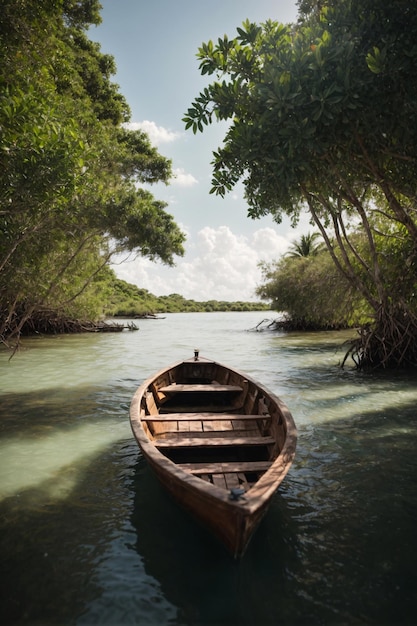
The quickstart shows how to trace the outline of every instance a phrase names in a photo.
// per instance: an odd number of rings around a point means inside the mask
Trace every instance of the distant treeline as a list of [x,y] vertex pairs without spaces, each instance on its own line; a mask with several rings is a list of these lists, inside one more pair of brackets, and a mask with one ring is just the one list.
[[234,302],[211,300],[203,302],[187,299],[176,293],[165,296],[155,296],[146,289],[140,288],[123,280],[113,277],[108,293],[108,301],[105,307],[105,313],[107,317],[133,317],[153,314],[183,312],[244,311],[270,310],[270,305],[264,302],[250,302],[238,301]]

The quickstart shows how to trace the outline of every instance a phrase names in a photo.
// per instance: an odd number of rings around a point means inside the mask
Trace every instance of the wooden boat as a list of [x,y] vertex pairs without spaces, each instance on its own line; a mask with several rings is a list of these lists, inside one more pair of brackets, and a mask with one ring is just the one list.
[[295,454],[297,432],[291,413],[280,399],[250,377],[214,361],[200,357],[197,349],[193,358],[178,362],[161,370],[142,384],[137,390],[131,403],[130,418],[133,433],[145,457],[164,486],[175,498],[217,536],[235,557],[242,556],[254,531],[265,514],[272,497],[289,470]]

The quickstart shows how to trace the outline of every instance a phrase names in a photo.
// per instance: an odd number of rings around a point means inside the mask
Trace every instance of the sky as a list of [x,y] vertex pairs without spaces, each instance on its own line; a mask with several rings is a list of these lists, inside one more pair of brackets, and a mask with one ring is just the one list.
[[267,216],[255,221],[248,217],[241,184],[223,198],[210,194],[212,169],[212,153],[222,145],[226,128],[225,123],[215,123],[196,135],[190,130],[186,131],[182,119],[195,98],[209,83],[209,78],[200,76],[196,54],[201,44],[227,35],[232,39],[237,33],[236,29],[247,19],[258,24],[270,19],[285,23],[296,21],[296,0],[156,0],[102,0],[102,24],[90,28],[89,37],[101,44],[101,52],[114,56],[117,68],[114,78],[131,109],[131,127],[144,130],[162,155],[170,159],[175,177],[169,186],[158,184],[150,189],[156,199],[167,202],[166,211],[172,215],[187,237],[184,257],[176,257],[173,268],[143,258],[123,257],[113,266],[118,277],[147,290],[157,296],[179,293],[188,299],[198,300],[252,301],[259,299],[254,290],[263,282],[259,262],[276,260],[287,251],[292,242],[310,229],[307,216],[303,218],[296,229],[292,229],[288,219],[278,224]]

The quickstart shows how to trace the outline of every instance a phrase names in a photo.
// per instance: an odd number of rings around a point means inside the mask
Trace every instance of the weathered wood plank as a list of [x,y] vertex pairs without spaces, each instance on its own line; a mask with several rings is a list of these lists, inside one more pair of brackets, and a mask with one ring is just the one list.
[[230,489],[236,488],[240,487],[240,484],[239,479],[236,473],[225,473],[224,475],[226,483],[227,488]]
[[222,474],[213,474],[212,477],[213,484],[219,486],[217,487],[227,488],[226,480],[224,475]]
[[155,438],[154,443],[157,448],[189,447],[238,446],[257,446],[270,445],[275,443],[275,438],[267,436],[249,437],[242,436],[238,437],[185,437],[181,436],[175,437]]
[[[170,422],[166,426],[155,438],[164,438],[170,436],[173,432],[176,438],[183,436],[202,439],[212,438],[221,439],[230,439],[240,437],[246,438],[251,437],[259,437],[263,436],[258,429],[253,429],[247,430],[246,428],[237,430],[230,428],[226,429],[224,428],[225,422],[220,423],[223,427],[218,430],[211,429],[209,430],[204,430],[200,429],[200,423],[192,422],[190,423],[190,430],[181,431],[177,428],[177,424]],[[167,428],[172,425],[172,429]],[[159,423],[158,426],[162,427]]]
[[245,462],[234,462],[212,463],[190,463],[178,464],[178,467],[185,471],[196,475],[200,475],[218,473],[242,473],[242,479],[245,479],[244,474],[246,472],[262,472],[267,471],[272,464],[270,461],[247,461]]
[[210,413],[218,411],[220,415],[226,412],[232,412],[240,407],[235,406],[232,404],[226,406],[217,404],[214,402],[212,403],[199,404],[191,405],[181,405],[179,404],[174,406],[170,405],[166,406],[162,404],[159,409],[160,414],[163,415],[174,413]]
[[[245,491],[248,491],[250,487],[250,485],[248,481],[247,480],[245,473],[241,472],[240,472],[238,473],[237,474],[238,478],[243,488],[245,488]],[[257,473],[258,473],[256,470],[254,471]],[[264,470],[260,470],[258,471],[262,471]]]
[[225,421],[240,420],[245,421],[249,420],[270,419],[272,416],[239,414],[227,413],[220,413],[194,412],[192,413],[171,413],[147,415],[140,418],[144,421],[166,422],[175,421],[208,421],[213,420],[220,421]]
[[186,384],[175,383],[165,386],[159,388],[158,391],[162,393],[168,394],[172,393],[195,392],[240,392],[244,389],[241,386],[237,385],[204,384]]
[[196,431],[203,432],[203,422],[199,421],[200,422],[194,421],[193,422],[189,422],[190,426],[190,431]]
[[208,421],[205,421],[203,427],[204,425],[204,432],[208,433],[212,432],[227,431],[232,431],[233,429],[232,424],[230,420],[226,421],[216,420],[212,420]]

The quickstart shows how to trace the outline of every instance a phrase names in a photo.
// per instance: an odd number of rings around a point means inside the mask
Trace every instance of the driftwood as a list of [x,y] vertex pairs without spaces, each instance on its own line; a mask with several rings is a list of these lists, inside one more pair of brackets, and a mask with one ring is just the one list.
[[160,316],[153,313],[146,313],[142,314],[136,314],[134,317],[134,319],[150,319],[154,320],[161,319],[165,319],[165,317],[164,316]]
[[253,331],[259,332],[267,330],[280,330],[284,329],[285,320],[277,319],[271,319],[265,318],[254,327],[248,330]]
[[316,331],[342,330],[344,327],[340,325],[327,325],[321,326],[309,323],[304,320],[296,320],[283,317],[274,319],[265,319],[260,322],[254,327],[248,330],[257,332],[268,331],[284,331],[288,332],[293,331],[307,331],[309,332]]
[[21,331],[21,336],[26,336],[42,334],[48,335],[55,334],[66,334],[92,332],[120,332],[126,329],[131,331],[140,329],[132,322],[125,324],[120,324],[113,322],[99,321],[101,322],[85,321],[58,317],[60,316],[47,317],[35,315],[26,322]]

